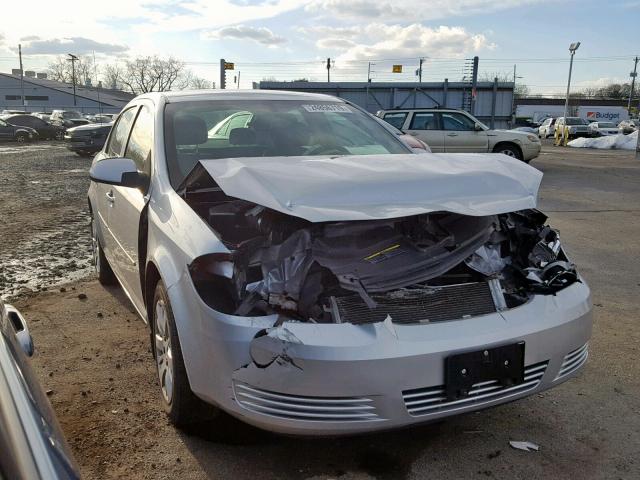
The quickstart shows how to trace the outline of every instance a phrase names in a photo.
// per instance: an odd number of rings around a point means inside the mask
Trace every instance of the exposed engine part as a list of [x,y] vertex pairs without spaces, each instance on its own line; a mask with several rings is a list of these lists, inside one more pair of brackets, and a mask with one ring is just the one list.
[[[257,315],[281,312],[288,318],[321,323],[332,322],[366,323],[389,320],[394,323],[430,322],[456,319],[496,312],[522,304],[535,294],[552,294],[579,280],[574,267],[562,250],[558,232],[545,225],[546,217],[535,209],[486,217],[474,217],[448,213],[433,213],[389,220],[313,223],[241,200],[225,198],[215,202],[207,201],[193,207],[198,213],[205,214],[208,221],[232,252],[222,268],[197,259],[190,268],[201,297],[215,308],[238,315]],[[231,297],[224,301],[214,300],[216,293]]]

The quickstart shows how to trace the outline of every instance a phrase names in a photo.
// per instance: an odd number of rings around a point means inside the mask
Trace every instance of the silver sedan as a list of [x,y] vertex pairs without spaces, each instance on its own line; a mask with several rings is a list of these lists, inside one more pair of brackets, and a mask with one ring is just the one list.
[[348,434],[407,426],[503,403],[549,389],[577,374],[586,361],[592,325],[590,291],[562,247],[558,233],[535,208],[541,172],[502,154],[414,154],[398,137],[362,111],[340,99],[322,95],[260,91],[147,93],[134,99],[119,116],[104,147],[92,162],[89,194],[96,270],[102,284],[119,282],[144,321],[148,323],[163,403],[170,420],[179,427],[223,410],[251,424],[274,431],[297,434]]

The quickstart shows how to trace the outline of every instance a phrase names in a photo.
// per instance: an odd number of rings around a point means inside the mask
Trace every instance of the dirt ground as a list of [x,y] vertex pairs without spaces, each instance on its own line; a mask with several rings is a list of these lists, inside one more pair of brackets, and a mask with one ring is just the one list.
[[[51,401],[86,478],[167,479],[438,479],[471,478],[527,479],[640,479],[640,329],[637,316],[640,292],[640,162],[634,161],[632,152],[580,150],[545,146],[542,155],[531,164],[544,172],[540,206],[560,230],[563,242],[593,289],[595,324],[588,365],[578,377],[546,393],[488,410],[406,430],[340,439],[297,439],[266,433],[228,419],[200,425],[188,434],[169,426],[161,409],[147,329],[118,288],[105,289],[91,278],[62,286],[43,287],[86,272],[88,234],[84,228],[87,161],[56,148],[7,154],[0,151],[0,214],[10,222],[0,230],[0,277],[18,278],[18,264],[30,278],[22,290],[45,288],[42,292],[22,294],[12,300],[29,320],[36,348],[33,362],[46,388],[52,390]],[[40,270],[34,265],[44,248],[51,256],[68,251],[79,269],[60,270],[49,277],[48,259]],[[540,444],[540,451],[527,453],[509,448],[509,440],[527,440]],[[3,295],[12,295],[5,279]],[[50,237],[40,236],[45,232],[57,232]],[[19,264],[9,263],[19,254]]]

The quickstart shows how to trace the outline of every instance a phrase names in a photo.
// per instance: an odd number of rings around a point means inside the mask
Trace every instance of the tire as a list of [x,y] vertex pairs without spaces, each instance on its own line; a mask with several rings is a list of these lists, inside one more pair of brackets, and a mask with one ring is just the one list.
[[94,218],[92,216],[91,221],[92,249],[92,256],[95,269],[100,284],[107,286],[116,284],[117,280],[104,254],[98,236]]
[[152,347],[161,393],[162,402],[169,421],[175,426],[182,429],[190,426],[197,422],[209,419],[218,414],[219,410],[196,397],[190,387],[182,354],[181,347],[169,298],[164,285],[161,279],[156,285],[152,304],[149,312],[151,327]]
[[518,147],[510,143],[503,143],[496,146],[493,151],[495,153],[501,153],[519,160],[523,160],[522,153]]
[[15,138],[18,143],[26,143],[28,140],[28,136],[22,133],[18,133]]

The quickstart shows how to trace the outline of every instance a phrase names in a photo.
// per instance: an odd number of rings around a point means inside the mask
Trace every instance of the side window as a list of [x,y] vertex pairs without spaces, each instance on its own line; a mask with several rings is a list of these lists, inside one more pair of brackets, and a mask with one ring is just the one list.
[[107,154],[112,157],[119,157],[123,155],[124,148],[126,144],[130,129],[137,107],[132,107],[121,114],[117,122],[114,126],[110,137],[108,146],[106,150]]
[[437,120],[436,113],[430,112],[416,112],[413,116],[410,126],[410,130],[438,130]]
[[442,113],[442,118],[444,130],[461,131],[474,131],[475,127],[475,123],[470,118],[463,114],[451,112]]
[[407,116],[407,112],[395,112],[393,113],[388,113],[384,114],[383,118],[386,122],[399,129],[402,129]]
[[129,141],[126,148],[125,157],[129,158],[134,161],[137,166],[138,172],[146,174],[148,178],[151,173],[151,153],[153,141],[153,115],[149,107],[143,106],[140,110],[132,129]]

